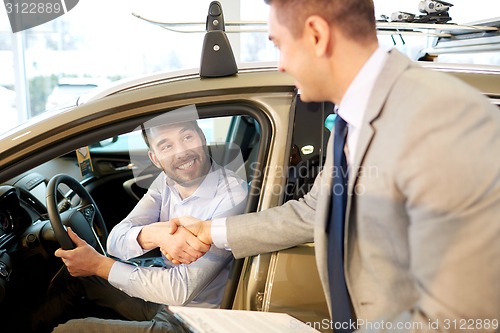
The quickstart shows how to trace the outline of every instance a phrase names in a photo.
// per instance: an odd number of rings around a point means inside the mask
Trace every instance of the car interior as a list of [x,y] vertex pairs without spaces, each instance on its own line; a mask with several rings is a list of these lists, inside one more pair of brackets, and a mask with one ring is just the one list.
[[[148,159],[146,145],[141,136],[140,125],[157,116],[174,110],[153,106],[153,110],[145,115],[120,118],[72,135],[18,165],[19,173],[0,185],[0,321],[7,331],[14,331],[18,322],[23,320],[43,303],[45,294],[53,276],[63,267],[63,262],[53,254],[59,247],[73,248],[64,228],[71,226],[82,237],[99,251],[105,253],[107,232],[127,216],[160,172]],[[259,209],[262,186],[268,167],[269,149],[273,134],[273,126],[263,107],[247,102],[214,102],[195,105],[199,118],[198,122],[207,137],[207,149],[211,158],[219,164],[235,172],[248,183],[249,195],[246,212],[253,212]],[[325,157],[333,108],[330,103],[303,103],[295,90],[290,110],[290,119],[287,145],[282,148],[288,158],[288,165],[284,165],[282,176],[284,189],[280,195],[280,203],[293,199],[300,199],[308,192],[321,169]],[[248,277],[253,262],[260,261],[258,257],[235,260],[221,306],[227,309],[242,307],[251,310],[263,309],[259,296],[267,289],[266,272],[262,271],[257,282]],[[216,65],[222,62],[218,58],[203,62],[199,73],[203,77],[214,77],[232,74],[236,70],[230,61],[227,68]],[[130,261],[132,265],[157,266],[163,259],[158,249]],[[116,318],[116,314],[97,307],[79,309],[78,317],[95,316],[103,318]],[[206,38],[214,38],[223,43],[227,42],[222,31],[216,29]],[[256,301],[241,291],[255,289]],[[297,308],[296,311],[305,313],[310,310]],[[209,52],[205,51],[203,59],[210,58]],[[274,303],[278,304],[283,300],[277,299]],[[324,303],[322,293],[319,301]],[[80,155],[88,155],[82,160]]]
[[[104,137],[96,142],[88,140],[85,135],[80,138],[79,143],[86,143],[89,147],[93,172],[85,176],[81,176],[77,154],[78,145],[71,150],[11,179],[0,186],[0,312],[2,318],[14,318],[21,315],[18,310],[23,308],[23,313],[32,311],[41,303],[51,279],[62,266],[62,262],[52,254],[62,245],[50,218],[48,198],[52,179],[62,174],[69,178],[74,179],[86,189],[93,200],[82,203],[73,186],[67,186],[66,182],[58,182],[53,200],[57,206],[55,210],[62,216],[66,210],[76,209],[81,211],[83,216],[89,206],[101,213],[106,229],[110,230],[128,214],[145,192],[160,170],[137,159],[135,155],[147,156],[147,147],[136,129],[120,133],[115,132],[109,137]],[[257,109],[246,106],[232,105],[197,105],[200,117],[199,123],[207,138],[207,146],[211,156],[217,163],[235,171],[248,182],[250,198],[246,212],[257,211],[260,187],[266,166],[267,148],[272,132],[269,122]],[[283,201],[300,198],[311,185],[325,154],[328,131],[324,125],[327,116],[333,112],[333,106],[322,103],[302,103],[298,97],[291,110],[295,116],[291,147],[282,147],[292,152],[292,147],[310,147],[296,152],[295,156],[290,156],[291,167],[285,176],[288,182],[287,189],[283,195]],[[232,308],[243,263],[240,259],[233,267],[232,277],[228,282],[222,308]],[[134,261],[138,265],[155,265],[159,252],[153,252]],[[295,166],[306,168],[300,172],[292,172]],[[97,229],[98,235],[105,248],[105,235],[100,235]],[[125,127],[137,129],[137,121]],[[96,223],[95,217],[87,220],[91,226]],[[93,138],[98,134],[87,133],[88,137]],[[315,131],[319,123],[323,131]]]
[[[0,313],[6,318],[16,314],[18,309],[37,305],[43,300],[43,295],[52,277],[61,266],[62,262],[52,254],[60,246],[54,234],[54,229],[50,222],[46,197],[51,178],[57,175],[63,174],[78,180],[85,188],[93,199],[97,210],[102,214],[107,230],[110,230],[128,214],[145,192],[149,184],[159,173],[159,169],[149,166],[143,168],[143,173],[136,178],[134,172],[136,167],[131,162],[127,139],[136,140],[133,145],[142,144],[140,149],[147,158],[147,148],[138,133],[128,132],[106,138],[95,143],[89,143],[93,172],[84,177],[80,174],[76,149],[48,161],[4,183],[0,188]],[[261,126],[255,118],[247,114],[238,114],[237,108],[233,107],[232,115],[202,119],[199,121],[209,140],[207,144],[212,158],[219,164],[229,168],[234,167],[236,171],[244,177],[251,171],[251,163],[256,161],[259,152],[261,139],[269,140],[261,135]],[[61,183],[56,192],[56,202],[59,213],[82,206],[80,199],[73,189],[69,190],[65,183]],[[209,113],[216,107],[206,107],[199,113]],[[217,139],[213,133],[214,126],[219,126]],[[152,261],[145,259],[139,264],[150,265]],[[234,163],[238,157],[242,163]]]

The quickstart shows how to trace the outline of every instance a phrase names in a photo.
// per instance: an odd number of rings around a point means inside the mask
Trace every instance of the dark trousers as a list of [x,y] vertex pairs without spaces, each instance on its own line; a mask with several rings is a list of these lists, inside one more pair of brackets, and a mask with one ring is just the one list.
[[129,296],[113,286],[107,281],[98,277],[84,277],[78,278],[72,277],[64,266],[54,277],[48,289],[46,300],[38,310],[33,314],[32,323],[32,331],[39,333],[51,332],[54,327],[71,319],[89,317],[96,317],[106,319],[119,319],[137,321],[151,321],[162,307],[158,304],[145,301],[139,298]]

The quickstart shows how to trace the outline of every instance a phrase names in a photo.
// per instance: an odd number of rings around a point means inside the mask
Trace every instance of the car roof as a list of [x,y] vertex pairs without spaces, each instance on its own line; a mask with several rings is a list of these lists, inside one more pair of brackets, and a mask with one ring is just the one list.
[[[185,69],[176,71],[162,72],[156,73],[149,75],[142,75],[137,77],[127,78],[117,81],[110,85],[107,85],[101,88],[93,89],[92,91],[81,96],[78,101],[78,105],[99,99],[103,97],[113,95],[121,92],[135,90],[145,86],[153,85],[192,78],[200,78],[199,69],[193,69]],[[277,62],[255,62],[253,63],[243,63],[238,65],[239,73],[269,71],[277,71]]]
[[[231,91],[240,93],[252,93],[270,91],[293,91],[295,87],[293,78],[286,73],[279,72],[275,64],[265,63],[260,65],[254,64],[243,69],[236,75],[226,77],[205,79],[200,77],[196,70],[181,71],[149,75],[113,84],[105,88],[94,91],[80,99],[79,105],[44,113],[0,136],[0,151],[5,151],[15,143],[22,144],[41,134],[45,131],[63,126],[70,123],[103,116],[113,109],[128,107],[133,108],[139,103],[147,104],[149,100],[161,99],[173,101],[177,98],[192,98],[195,102],[197,97],[210,96]],[[500,72],[500,68],[482,65],[464,65],[421,62],[422,66],[435,70],[447,72],[458,77],[472,85],[493,99],[495,103],[500,104],[500,87],[498,83]]]
[[172,101],[181,96],[194,98],[230,91],[248,92],[269,91],[294,91],[294,80],[287,73],[279,73],[276,69],[264,68],[241,70],[238,75],[211,79],[203,79],[191,71],[155,74],[146,76],[126,82],[120,82],[103,89],[98,89],[85,97],[77,106],[72,106],[57,110],[48,111],[9,131],[0,135],[0,152],[4,151],[15,142],[21,144],[49,130],[74,122],[79,122],[83,119],[89,119],[109,115],[109,110],[127,107],[133,108],[140,104],[146,104],[151,100],[163,99]]

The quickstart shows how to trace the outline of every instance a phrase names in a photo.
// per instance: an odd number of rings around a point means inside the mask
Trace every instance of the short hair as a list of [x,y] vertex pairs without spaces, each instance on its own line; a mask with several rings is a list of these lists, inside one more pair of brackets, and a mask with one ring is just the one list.
[[[201,138],[205,139],[205,135],[204,133],[199,126],[196,120],[193,120],[189,121],[179,123],[165,124],[164,124],[156,126],[155,127],[172,125],[177,124],[189,124],[194,128]],[[143,123],[142,125],[141,123],[141,130],[142,136],[145,142],[149,149],[151,149],[151,146],[148,137],[149,134],[150,136],[151,128],[151,127],[146,128]]]
[[374,4],[372,0],[264,0],[266,4],[275,6],[277,10],[277,17],[281,24],[286,26],[294,37],[298,37],[302,36],[304,23],[307,18],[312,15],[318,15],[337,28],[341,30],[346,37],[358,42],[362,42],[376,38],[376,23],[374,9]]

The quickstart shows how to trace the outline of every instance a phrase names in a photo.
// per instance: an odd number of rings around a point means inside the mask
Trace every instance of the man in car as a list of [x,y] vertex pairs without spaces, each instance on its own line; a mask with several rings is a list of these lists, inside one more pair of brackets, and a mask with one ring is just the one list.
[[[182,263],[190,263],[206,252],[205,256],[192,265],[156,267],[138,267],[101,255],[69,229],[68,233],[77,248],[66,251],[59,248],[54,255],[62,258],[69,273],[76,278],[66,276],[62,281],[56,281],[51,289],[52,296],[42,312],[36,317],[48,326],[73,307],[80,297],[94,305],[113,310],[126,320],[106,320],[94,318],[72,320],[56,328],[56,332],[104,332],[104,327],[111,327],[120,332],[130,330],[136,332],[152,329],[160,331],[183,331],[172,322],[163,304],[219,308],[233,256],[226,251],[205,245],[196,250],[175,252],[174,245],[182,234],[191,235],[187,230],[180,230],[178,234],[170,235],[171,223],[165,222],[174,217],[189,214],[206,219],[242,213],[246,205],[247,184],[231,171],[217,165],[207,153],[205,136],[196,121],[157,125],[159,119],[155,118],[152,123],[143,128],[143,135],[149,148],[149,157],[155,166],[163,170],[130,214],[112,230],[108,238],[107,247],[109,254],[124,260],[139,256],[157,247],[167,248],[176,253]],[[186,241],[199,243],[198,239],[192,235]]]
[[314,240],[317,264],[332,319],[329,326],[337,332],[394,330],[398,332],[459,331],[461,327],[475,331],[494,331],[500,317],[500,222],[500,160],[495,152],[500,151],[500,112],[485,97],[459,80],[441,73],[424,69],[396,50],[386,50],[378,45],[373,0],[265,0],[270,5],[269,37],[280,51],[279,69],[292,75],[304,101],[332,101],[338,108],[338,117],[329,144],[325,166],[311,190],[303,199],[257,213],[192,224],[186,227],[206,243],[231,250],[236,258],[274,251]]

